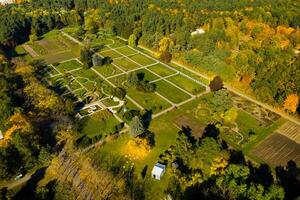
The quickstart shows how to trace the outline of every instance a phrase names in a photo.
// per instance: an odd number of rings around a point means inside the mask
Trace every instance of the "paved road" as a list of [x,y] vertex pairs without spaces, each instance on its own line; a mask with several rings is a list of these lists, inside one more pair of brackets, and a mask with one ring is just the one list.
[[[267,109],[279,115],[287,120],[294,122],[296,124],[300,125],[300,121],[297,119],[283,112],[279,111],[273,107],[264,103],[261,102],[245,94],[238,90],[227,84],[224,84],[224,87],[230,91],[250,101]],[[208,76],[191,69],[177,62],[173,61],[171,62],[201,77],[205,79],[210,80],[210,76],[209,78]],[[147,48],[140,45],[139,47],[151,53],[155,53],[153,51]]]
[[[22,178],[18,180],[14,181],[3,186],[3,187],[7,187],[8,190],[10,190],[27,182],[31,177],[34,172],[27,174]],[[0,189],[2,187],[1,185]]]

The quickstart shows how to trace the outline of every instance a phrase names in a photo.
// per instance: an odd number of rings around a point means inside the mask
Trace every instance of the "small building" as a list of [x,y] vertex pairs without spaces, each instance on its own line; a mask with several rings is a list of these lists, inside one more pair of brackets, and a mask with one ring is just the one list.
[[198,30],[197,28],[195,32],[194,30],[191,34],[193,36],[200,35],[205,33],[204,29],[200,28],[198,28]]
[[4,137],[1,130],[0,131],[0,140],[4,139]]
[[155,164],[155,165],[152,170],[151,177],[152,175],[152,178],[159,180],[160,180],[163,175],[165,172],[166,166],[160,163],[159,163]]

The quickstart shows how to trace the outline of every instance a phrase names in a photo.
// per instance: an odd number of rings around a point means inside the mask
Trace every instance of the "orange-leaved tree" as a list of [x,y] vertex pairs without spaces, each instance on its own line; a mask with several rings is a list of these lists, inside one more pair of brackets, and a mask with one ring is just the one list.
[[284,109],[293,112],[291,113],[295,113],[297,109],[297,107],[299,103],[299,98],[297,94],[293,94],[293,93],[289,95],[288,95],[285,100],[284,103]]

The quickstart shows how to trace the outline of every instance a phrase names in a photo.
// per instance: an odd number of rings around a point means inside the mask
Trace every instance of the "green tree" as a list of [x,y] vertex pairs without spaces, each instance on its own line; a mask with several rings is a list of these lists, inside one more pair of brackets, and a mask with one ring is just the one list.
[[136,47],[137,45],[137,38],[135,34],[134,34],[130,35],[130,36],[128,40],[128,45],[132,47]]
[[88,68],[92,67],[93,63],[93,53],[95,53],[91,50],[85,47],[81,49],[80,54],[80,59],[84,64],[85,67]]

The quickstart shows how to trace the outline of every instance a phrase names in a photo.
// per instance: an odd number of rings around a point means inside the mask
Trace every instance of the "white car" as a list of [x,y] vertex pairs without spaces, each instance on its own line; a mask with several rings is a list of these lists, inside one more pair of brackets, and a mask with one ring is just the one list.
[[24,175],[22,174],[18,174],[15,178],[14,180],[18,180],[22,178]]

